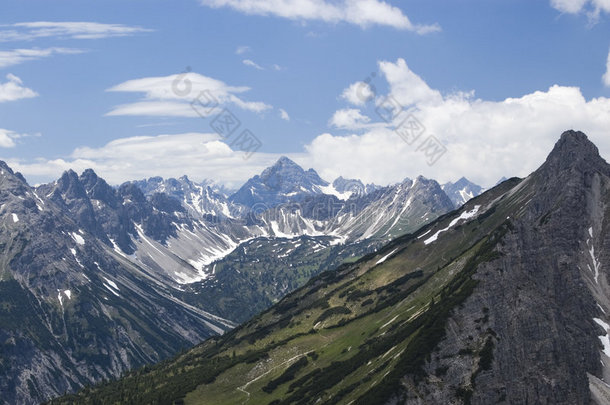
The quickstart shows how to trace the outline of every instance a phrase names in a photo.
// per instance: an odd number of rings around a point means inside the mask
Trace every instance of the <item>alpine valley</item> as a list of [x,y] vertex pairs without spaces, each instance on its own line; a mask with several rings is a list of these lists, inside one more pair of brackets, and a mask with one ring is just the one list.
[[[386,220],[384,225],[342,228],[348,220],[314,222],[306,208],[293,215],[282,209],[281,222],[263,216],[242,226],[243,231],[293,235],[297,228],[310,234],[290,241],[252,239],[217,264],[216,276],[232,267],[236,273],[241,259],[260,260],[252,250],[281,255],[333,244],[334,238],[344,238],[344,247],[381,235],[384,241],[400,225],[404,234],[361,257],[355,252],[333,251],[351,258],[331,271],[322,272],[266,310],[222,336],[216,336],[169,360],[128,373],[124,378],[54,400],[55,404],[365,404],[608,404],[610,396],[610,289],[608,280],[610,264],[610,167],[582,132],[565,131],[542,166],[526,178],[512,178],[425,224],[433,200],[438,214],[449,206],[444,195],[431,193],[439,186],[423,179],[363,194],[356,205],[363,212],[380,200],[393,216],[410,212],[420,222],[411,227]],[[195,235],[202,234],[153,197],[148,211],[125,204],[130,216],[142,211],[141,229],[128,230],[137,259],[124,252],[113,255],[112,244],[93,246],[91,231],[62,217],[58,201],[37,213],[37,196],[15,175],[6,175],[5,184],[14,194],[5,193],[5,233],[12,232],[14,242],[4,241],[6,261],[11,267],[4,289],[18,292],[22,304],[16,330],[2,349],[4,354],[25,346],[28,332],[32,354],[45,359],[39,369],[73,370],[73,376],[103,375],[104,368],[85,368],[77,355],[100,346],[92,335],[89,346],[75,345],[75,333],[85,338],[92,327],[102,328],[112,322],[121,325],[125,358],[149,355],[145,348],[133,353],[130,341],[151,342],[150,348],[160,348],[152,338],[162,333],[176,333],[169,319],[144,331],[129,299],[138,292],[149,299],[145,309],[184,305],[167,290],[148,286],[172,275],[147,265],[142,246],[163,244],[144,237],[168,214],[177,225],[164,241],[171,246],[183,237],[187,229]],[[257,204],[276,167],[249,182],[248,186],[229,199],[250,206]],[[42,230],[53,218],[55,231],[48,247],[32,234],[20,235],[21,222],[11,222],[11,215],[26,216]],[[206,323],[222,328],[229,325],[194,308],[178,322],[183,332]],[[69,252],[42,270],[28,261],[35,254],[60,255]],[[52,346],[37,349],[34,336],[44,333],[55,336]],[[299,184],[309,191],[323,186],[311,172]],[[124,186],[116,193],[137,203],[132,188]],[[72,288],[71,298],[60,292],[64,304],[56,300],[56,288]],[[296,188],[283,187],[276,201],[285,201]],[[42,320],[31,316],[26,308],[44,308]],[[84,267],[81,271],[67,271],[77,257]],[[304,257],[314,260],[314,255],[293,257],[291,272]],[[314,232],[328,233],[324,242],[314,238]],[[4,302],[4,315],[18,309]],[[61,182],[51,187],[59,200]],[[121,358],[110,357],[111,364],[123,364]],[[322,198],[308,193],[304,200]],[[156,215],[155,225],[145,225]],[[108,227],[104,232],[117,240]]]
[[[222,341],[214,339],[259,314],[321,272],[328,271],[321,280],[344,274],[346,263],[362,263],[361,257],[414,232],[462,204],[480,190],[466,181],[444,186],[422,177],[385,187],[339,178],[330,184],[311,169],[306,171],[288,158],[282,158],[231,194],[211,182],[195,183],[186,178],[166,179],[158,177],[111,186],[90,169],[80,174],[68,170],[56,182],[32,187],[2,161],[0,171],[0,404],[35,404],[104,381],[113,380],[132,370],[163,361],[170,367],[169,358],[209,339],[209,344],[197,347],[196,352]],[[298,308],[291,305],[277,325],[303,330],[309,322],[290,315]],[[204,360],[192,369],[199,373],[201,366],[228,367],[223,350],[210,362]],[[257,325],[261,321],[253,321],[224,340],[223,346]],[[243,360],[243,347],[235,345],[235,356],[229,358],[232,365]],[[275,315],[305,289],[273,308]],[[263,340],[250,348],[261,353]],[[183,390],[163,395],[183,397]],[[134,403],[126,398],[109,402]],[[167,403],[161,396],[151,402]],[[254,319],[266,320],[269,312]],[[315,327],[329,325],[326,319]],[[168,378],[168,388],[176,381]],[[148,396],[140,401],[150,403]]]

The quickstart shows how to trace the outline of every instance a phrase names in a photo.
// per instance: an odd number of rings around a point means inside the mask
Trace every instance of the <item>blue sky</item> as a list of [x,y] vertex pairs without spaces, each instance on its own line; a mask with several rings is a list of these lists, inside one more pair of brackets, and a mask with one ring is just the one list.
[[[235,186],[284,154],[305,166],[317,169],[328,181],[339,175],[385,184],[421,174],[443,181],[455,180],[463,175],[488,187],[502,176],[525,175],[541,163],[563,129],[584,129],[606,157],[610,155],[610,76],[604,81],[610,48],[609,7],[601,0],[394,1],[368,0],[272,0],[227,0],[33,1],[4,0],[0,6],[0,156],[34,183],[52,180],[68,167],[80,171],[90,166],[113,183],[155,175],[172,176],[187,174],[194,179],[213,178]],[[240,121],[240,127],[229,138],[218,135],[210,124],[224,107]],[[415,117],[424,131],[414,142],[399,134],[402,117]],[[188,104],[202,94],[210,94],[218,108],[202,118]],[[388,100],[394,100],[403,110],[388,123],[379,117],[378,110]],[[246,129],[261,143],[254,152],[232,142]],[[426,140],[433,139],[446,151],[433,162],[421,149]],[[186,95],[172,91],[172,82],[187,79],[193,84]],[[350,97],[347,88],[367,90],[364,79],[376,89],[371,96]]]

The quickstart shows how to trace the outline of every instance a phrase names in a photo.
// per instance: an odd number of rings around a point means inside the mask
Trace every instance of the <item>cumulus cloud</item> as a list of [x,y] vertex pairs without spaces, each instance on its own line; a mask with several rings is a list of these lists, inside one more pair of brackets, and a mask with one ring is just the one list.
[[22,80],[18,77],[12,74],[8,74],[5,78],[9,81],[2,83],[0,81],[0,103],[4,102],[15,101],[20,99],[31,98],[38,96],[38,94],[34,91],[29,88],[23,86]]
[[133,35],[139,33],[152,31],[144,28],[119,24],[108,24],[92,22],[60,22],[39,21],[35,22],[24,22],[0,26],[0,42],[19,41],[28,41],[43,38],[48,38],[52,37],[59,38],[82,39],[98,39],[112,37],[121,37]]
[[[586,100],[579,88],[555,85],[546,90],[500,101],[489,101],[476,98],[473,92],[443,94],[430,86],[419,76],[411,71],[404,60],[400,59],[395,62],[379,62],[380,69],[389,85],[389,93],[405,108],[400,117],[413,116],[423,125],[423,133],[416,139],[394,130],[400,119],[395,120],[381,127],[373,127],[364,133],[341,136],[329,133],[318,136],[306,148],[311,166],[317,169],[328,179],[340,175],[385,184],[421,174],[442,181],[455,180],[463,175],[485,186],[492,186],[502,176],[525,176],[541,164],[562,132],[569,129],[584,130],[606,156],[610,156],[610,138],[607,133],[610,126],[610,99],[602,97]],[[445,146],[448,151],[432,166],[420,148],[431,135]]]
[[11,66],[30,61],[48,57],[59,54],[77,54],[85,52],[82,50],[71,48],[63,48],[53,47],[42,49],[37,48],[29,49],[16,49],[5,51],[0,51],[0,68]]
[[252,67],[259,70],[265,70],[264,68],[253,61],[249,59],[244,59],[242,62],[243,64],[247,66]]
[[242,109],[259,113],[273,108],[264,102],[242,100],[238,95],[249,91],[250,87],[240,86],[231,86],[219,80],[192,72],[160,77],[150,77],[126,81],[107,90],[111,92],[144,93],[144,100],[114,107],[107,115],[112,116],[128,115],[133,116],[158,116],[191,117],[205,116],[218,112],[216,107],[223,105],[233,105]]
[[374,92],[369,84],[361,81],[352,84],[342,92],[341,98],[356,106],[363,106],[374,97]]
[[302,0],[298,1],[288,0],[200,0],[203,5],[215,8],[228,7],[240,12],[251,15],[274,16],[299,21],[317,20],[332,23],[344,22],[357,25],[364,28],[376,25],[392,27],[398,29],[411,31],[421,34],[439,31],[440,27],[436,24],[427,25],[415,24],[403,13],[401,9],[384,1],[374,0],[341,0],[337,1],[317,0]]
[[443,100],[440,92],[431,88],[422,78],[409,69],[404,59],[398,59],[396,63],[384,61],[379,63],[379,68],[387,81],[391,89],[390,95],[404,106],[438,104]]

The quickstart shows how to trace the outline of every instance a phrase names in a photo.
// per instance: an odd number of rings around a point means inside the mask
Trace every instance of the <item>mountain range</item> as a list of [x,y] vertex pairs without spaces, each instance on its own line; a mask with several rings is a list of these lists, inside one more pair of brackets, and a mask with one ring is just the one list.
[[453,210],[365,255],[316,276],[265,311],[222,336],[212,338],[167,362],[128,373],[123,379],[61,398],[51,403],[216,404],[365,404],[607,404],[610,397],[610,315],[609,262],[610,168],[583,132],[567,131],[561,137],[542,166],[524,179],[510,178]]
[[130,370],[160,361],[205,340],[224,333],[274,304],[319,273],[356,260],[401,235],[411,233],[453,209],[455,205],[436,181],[421,177],[385,187],[339,178],[331,183],[322,180],[312,168],[306,171],[287,158],[283,158],[228,196],[212,182],[194,183],[185,176],[178,179],[153,178],[112,186],[90,169],[78,174],[70,170],[54,182],[33,187],[4,163],[0,163],[0,263],[0,403],[37,403],[84,386],[119,377]]

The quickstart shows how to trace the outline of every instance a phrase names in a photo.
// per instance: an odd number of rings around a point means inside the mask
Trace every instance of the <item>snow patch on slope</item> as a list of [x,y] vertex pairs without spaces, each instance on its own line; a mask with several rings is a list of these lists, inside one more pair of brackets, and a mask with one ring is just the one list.
[[437,240],[438,236],[443,232],[448,230],[457,224],[460,220],[464,220],[472,218],[476,215],[481,205],[477,205],[470,211],[463,212],[459,217],[452,220],[448,226],[438,231],[432,236],[423,242],[427,245]]
[[586,243],[589,249],[588,251],[592,262],[593,268],[588,264],[587,265],[588,269],[594,274],[594,279],[597,285],[599,282],[598,280],[599,276],[599,271],[601,267],[601,263],[597,258],[595,254],[595,249],[593,245],[593,232],[592,227],[589,227],[588,231],[591,239],[587,239]]
[[74,239],[76,243],[80,245],[84,245],[85,243],[85,242],[84,238],[80,235],[74,232],[72,232],[71,235],[73,239]]
[[606,356],[610,358],[610,338],[609,333],[610,329],[610,325],[598,318],[593,318],[594,321],[606,331],[605,335],[598,336],[603,346],[604,347],[603,352]]
[[380,259],[376,262],[376,265],[380,264],[386,261],[391,255],[395,253],[397,249],[394,249],[394,250],[385,256]]

